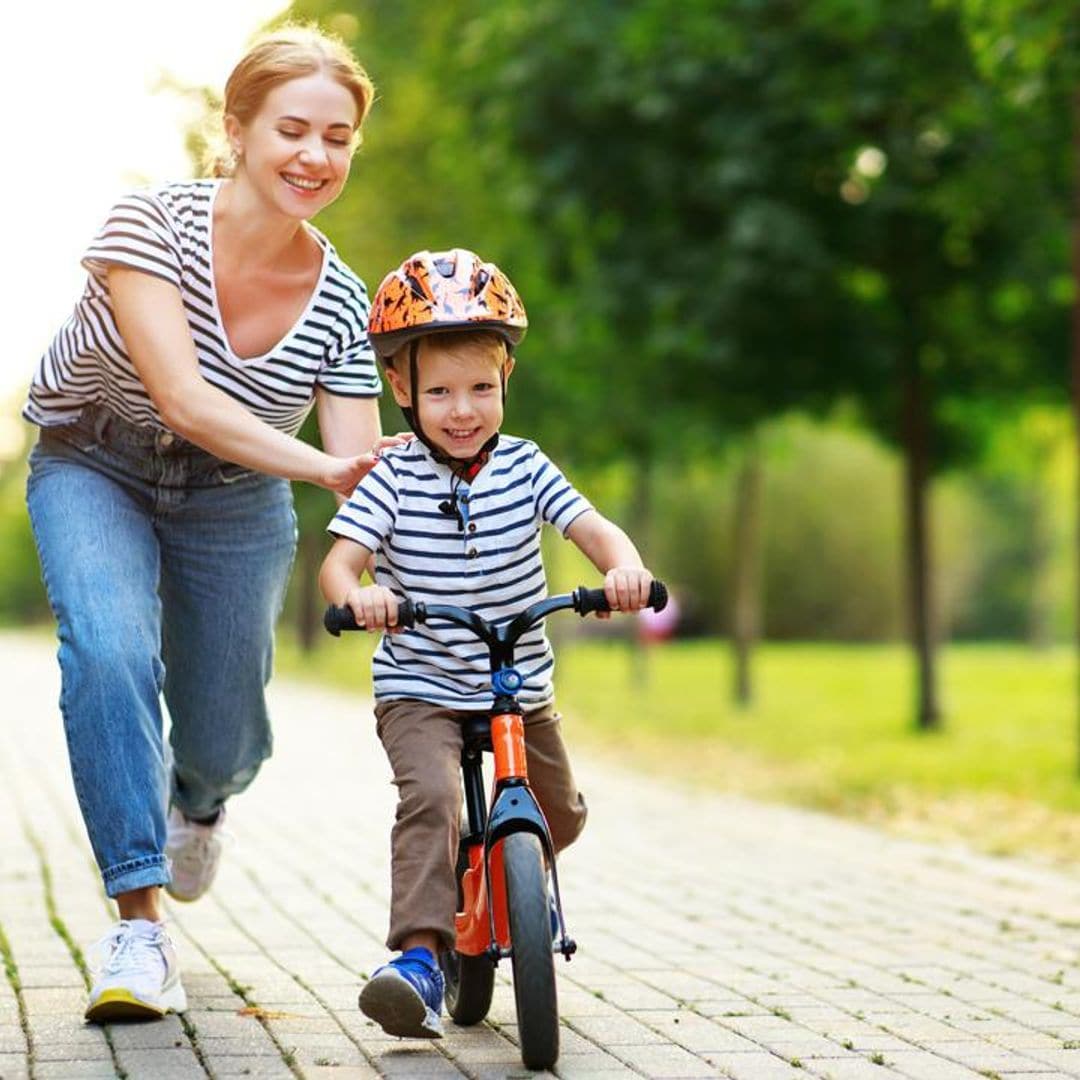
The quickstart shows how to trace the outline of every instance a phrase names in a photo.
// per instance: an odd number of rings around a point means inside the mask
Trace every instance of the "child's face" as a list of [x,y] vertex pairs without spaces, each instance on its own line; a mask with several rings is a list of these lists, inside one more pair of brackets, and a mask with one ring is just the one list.
[[[513,358],[506,358],[502,345],[470,342],[450,347],[443,345],[432,346],[427,340],[421,340],[418,356],[418,400],[414,406],[422,429],[427,438],[451,458],[466,459],[474,457],[488,440],[502,426],[503,414],[501,369],[508,379],[513,366]],[[398,405],[410,406],[408,374],[390,368],[388,375]]]

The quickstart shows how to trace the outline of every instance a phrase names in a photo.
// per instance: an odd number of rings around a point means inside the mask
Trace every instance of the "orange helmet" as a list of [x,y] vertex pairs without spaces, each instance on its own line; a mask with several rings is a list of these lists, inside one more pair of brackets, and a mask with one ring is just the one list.
[[393,355],[404,344],[430,333],[459,330],[490,330],[502,335],[510,350],[522,340],[528,325],[524,306],[510,281],[495,264],[481,261],[480,257],[468,250],[454,249],[443,252],[421,251],[411,256],[384,278],[374,298],[369,319],[369,337],[376,352],[385,359]]

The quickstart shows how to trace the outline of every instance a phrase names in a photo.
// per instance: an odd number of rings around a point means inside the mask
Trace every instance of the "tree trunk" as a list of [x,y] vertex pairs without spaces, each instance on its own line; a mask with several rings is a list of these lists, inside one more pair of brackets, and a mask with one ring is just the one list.
[[321,600],[317,587],[317,576],[325,546],[321,534],[310,535],[301,531],[297,555],[299,581],[295,613],[297,638],[301,650],[306,654],[312,651],[321,627]]
[[[649,544],[653,506],[653,475],[652,466],[648,453],[644,452],[635,456],[634,474],[636,478],[630,497],[628,511],[629,525],[628,532],[638,548],[643,552],[646,564],[650,563]],[[650,682],[649,650],[639,631],[639,624],[635,619],[626,627],[630,643],[630,684],[638,690],[644,689]]]
[[[1053,630],[1057,583],[1054,579],[1053,570],[1054,536],[1051,507],[1037,480],[1032,485],[1027,508],[1030,518],[1030,537],[1032,582],[1028,607],[1027,635],[1029,647],[1039,650],[1048,650],[1053,643]],[[1040,454],[1040,463],[1046,459]]]
[[936,683],[935,638],[931,605],[931,557],[928,522],[929,470],[929,430],[927,392],[916,344],[912,343],[905,358],[903,397],[903,438],[905,450],[905,507],[908,603],[912,642],[916,654],[917,674],[916,725],[921,730],[935,730],[941,725]]
[[738,706],[746,707],[751,704],[753,696],[751,669],[751,654],[760,632],[761,618],[760,576],[763,469],[759,448],[752,436],[746,449],[736,484],[734,549],[732,591],[732,642],[734,657],[733,697]]
[[[1078,451],[1077,474],[1076,583],[1074,619],[1074,632],[1077,648],[1077,701],[1078,713],[1077,770],[1080,775],[1080,296],[1073,300],[1071,326],[1071,356],[1070,361],[1075,434]],[[1071,265],[1074,284],[1080,289],[1080,89],[1073,94],[1072,108],[1073,118],[1072,144],[1073,170],[1073,205],[1071,225]]]

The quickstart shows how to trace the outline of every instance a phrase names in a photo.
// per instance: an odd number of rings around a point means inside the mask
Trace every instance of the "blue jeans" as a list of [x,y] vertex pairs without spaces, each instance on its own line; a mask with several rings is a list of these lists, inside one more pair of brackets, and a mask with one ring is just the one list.
[[[93,850],[109,896],[170,880],[164,848],[169,801],[190,817],[207,817],[251,782],[272,746],[264,689],[271,675],[274,622],[279,614],[295,550],[296,528],[289,483],[228,464],[171,434],[131,425],[98,406],[89,406],[75,424],[43,431],[31,454],[27,500],[47,594],[57,620],[62,687],[60,701],[75,788]],[[162,694],[171,719],[171,770],[162,736]]]

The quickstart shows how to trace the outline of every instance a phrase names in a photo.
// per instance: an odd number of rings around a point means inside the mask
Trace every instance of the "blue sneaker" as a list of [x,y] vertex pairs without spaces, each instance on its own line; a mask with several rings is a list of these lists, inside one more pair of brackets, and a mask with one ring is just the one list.
[[444,981],[433,955],[427,948],[417,947],[408,950],[377,970],[361,991],[359,1005],[362,1012],[381,1026],[388,1035],[411,1038],[441,1038],[444,1032],[440,1015],[443,1001]]

